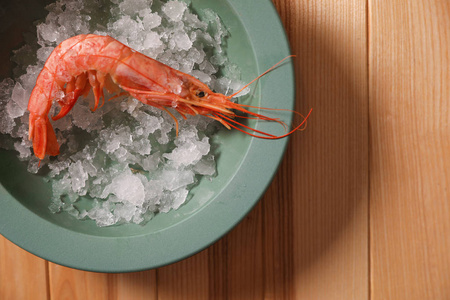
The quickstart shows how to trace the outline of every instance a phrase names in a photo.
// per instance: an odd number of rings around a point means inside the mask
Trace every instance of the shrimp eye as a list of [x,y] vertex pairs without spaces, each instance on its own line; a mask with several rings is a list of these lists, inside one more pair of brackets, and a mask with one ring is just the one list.
[[200,91],[198,92],[197,93],[197,97],[201,98],[205,96],[205,92],[204,91]]

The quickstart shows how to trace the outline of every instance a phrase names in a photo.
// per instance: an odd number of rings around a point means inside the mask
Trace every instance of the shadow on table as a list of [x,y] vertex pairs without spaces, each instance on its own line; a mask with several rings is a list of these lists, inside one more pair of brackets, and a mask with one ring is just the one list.
[[[297,110],[305,112],[313,107],[313,113],[305,131],[292,137],[283,167],[290,178],[283,178],[281,185],[291,185],[292,197],[283,201],[292,201],[287,217],[292,219],[292,252],[287,250],[286,255],[292,256],[292,270],[290,270],[294,285],[321,286],[338,282],[343,283],[342,276],[352,275],[356,284],[367,285],[368,279],[368,194],[369,190],[368,175],[369,146],[368,141],[368,89],[367,46],[365,42],[365,27],[361,29],[361,39],[356,39],[357,25],[345,23],[348,27],[336,26],[323,20],[324,16],[310,17],[302,20],[301,28],[296,36],[291,36],[294,54],[297,54]],[[281,201],[271,198],[266,201]]]
[[361,40],[349,35],[353,31],[324,23],[311,16],[302,21],[306,24],[297,24],[301,29],[297,32],[290,32],[291,45],[295,58],[297,81],[297,103],[296,110],[305,114],[313,108],[306,130],[292,135],[285,158],[272,184],[262,200],[238,226],[213,246],[191,258],[156,271],[158,294],[189,299],[205,297],[211,299],[240,298],[244,299],[268,297],[289,298],[299,285],[319,287],[322,280],[329,283],[338,277],[345,276],[345,270],[350,270],[356,283],[367,284],[368,226],[368,131],[367,49],[363,31]]

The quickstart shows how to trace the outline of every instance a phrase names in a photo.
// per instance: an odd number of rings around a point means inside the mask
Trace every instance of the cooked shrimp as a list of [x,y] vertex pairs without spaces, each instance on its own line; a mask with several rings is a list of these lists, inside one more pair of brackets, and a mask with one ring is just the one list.
[[[33,142],[34,153],[39,159],[43,159],[46,155],[54,156],[59,154],[59,147],[55,133],[48,116],[54,100],[61,106],[58,114],[52,117],[53,121],[62,118],[71,110],[78,98],[82,95],[86,96],[92,87],[95,99],[93,111],[98,108],[101,99],[103,106],[104,100],[103,88],[114,94],[127,94],[137,99],[143,103],[166,111],[174,119],[178,133],[178,123],[176,118],[167,108],[173,108],[184,118],[188,115],[195,115],[199,114],[217,120],[229,129],[234,128],[253,136],[261,138],[274,139],[285,137],[302,127],[308,116],[304,118],[303,122],[287,133],[277,136],[251,128],[235,120],[238,115],[233,111],[239,111],[247,115],[251,118],[278,122],[284,125],[281,121],[248,110],[249,106],[235,103],[229,100],[241,91],[228,96],[211,91],[206,85],[192,76],[181,72],[135,51],[111,37],[90,34],[75,36],[64,41],[51,53],[37,79],[36,85],[31,94],[28,106],[29,114],[29,137]],[[270,71],[273,67],[258,77],[258,78]]]

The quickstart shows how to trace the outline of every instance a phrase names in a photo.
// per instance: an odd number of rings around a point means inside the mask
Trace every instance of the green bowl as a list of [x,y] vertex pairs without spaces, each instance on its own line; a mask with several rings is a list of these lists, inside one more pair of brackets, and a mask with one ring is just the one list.
[[[80,221],[65,213],[52,214],[49,209],[51,190],[41,177],[27,173],[25,164],[19,161],[11,151],[0,150],[0,233],[17,245],[38,256],[61,265],[84,270],[102,272],[129,272],[149,269],[172,263],[197,253],[220,238],[240,222],[258,201],[270,183],[282,158],[288,139],[272,140],[256,139],[234,130],[222,130],[214,137],[214,143],[218,146],[217,167],[218,175],[211,180],[202,180],[191,192],[192,198],[178,210],[159,214],[144,225],[131,224],[107,227],[97,227],[93,221]],[[192,0],[193,9],[210,8],[217,12],[230,31],[227,52],[231,61],[240,66],[243,80],[248,82],[280,60],[290,54],[288,42],[277,12],[269,0],[254,1],[232,0],[222,1]],[[294,104],[294,75],[292,62],[288,62],[262,78],[253,86],[252,95],[244,103],[266,107],[292,109]],[[252,123],[259,130],[281,133],[279,124],[267,122]],[[292,121],[290,113],[284,113],[285,120],[288,124]],[[6,34],[4,29],[0,35]]]

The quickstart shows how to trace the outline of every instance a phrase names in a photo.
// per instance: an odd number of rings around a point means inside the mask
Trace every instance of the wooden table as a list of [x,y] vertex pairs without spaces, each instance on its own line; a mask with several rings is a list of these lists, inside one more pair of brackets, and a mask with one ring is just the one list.
[[0,299],[322,299],[450,299],[450,60],[450,1],[444,0],[367,0],[330,1],[326,0],[274,0],[287,31],[295,58],[298,91],[297,110],[303,113],[314,108],[307,130],[292,137],[285,159],[270,188],[255,209],[228,235],[201,253],[178,263],[150,271],[127,274],[101,274],[74,270],[47,262],[24,251],[3,238],[0,242]]

